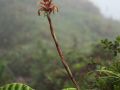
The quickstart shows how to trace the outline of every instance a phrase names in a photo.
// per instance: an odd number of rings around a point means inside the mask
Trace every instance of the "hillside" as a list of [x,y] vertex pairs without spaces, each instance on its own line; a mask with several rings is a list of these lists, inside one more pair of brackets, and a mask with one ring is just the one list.
[[[54,26],[55,29],[59,39],[64,49],[75,47],[73,46],[76,45],[76,48],[87,48],[86,50],[84,49],[81,51],[89,51],[90,49],[89,47],[95,42],[100,40],[106,37],[111,39],[116,36],[120,34],[120,29],[119,31],[120,26],[120,22],[109,19],[107,19],[100,14],[99,9],[92,4],[92,3],[87,0],[60,0],[55,0],[59,7],[59,13],[52,15]],[[50,47],[53,48],[53,44],[50,42],[51,38],[49,34],[49,28],[47,22],[47,20],[42,15],[41,17],[37,16],[37,0],[33,1],[34,0],[0,0],[0,28],[1,26],[0,33],[0,48],[1,50],[12,49],[12,50],[20,48],[32,49],[33,48],[40,42],[42,42],[46,47]]]
[[[43,16],[38,16],[37,13],[38,8],[37,5],[38,0],[0,0],[0,86],[1,86],[7,83],[14,82],[21,82],[31,86],[36,90],[61,90],[68,87],[74,87],[69,79],[61,62],[51,37],[48,23],[47,19]],[[110,84],[104,84],[103,80],[98,83],[97,77],[99,78],[100,73],[95,71],[101,69],[106,71],[109,66],[114,68],[110,70],[117,70],[119,65],[116,64],[117,67],[112,66],[112,62],[120,59],[113,56],[113,52],[116,53],[119,49],[119,43],[115,42],[115,46],[113,41],[112,47],[113,51],[107,51],[102,48],[99,43],[101,39],[107,38],[111,41],[113,39],[118,35],[120,35],[120,22],[111,19],[107,19],[102,15],[97,7],[87,0],[55,0],[55,1],[59,8],[59,12],[54,15],[52,14],[51,16],[56,33],[62,47],[63,53],[64,51],[65,58],[81,88],[81,90],[100,90],[97,88],[106,86],[110,88],[114,81],[110,79]],[[98,86],[100,82],[103,86]],[[117,74],[115,73],[118,77],[119,71]],[[102,75],[108,75],[107,73]],[[107,42],[110,44],[112,43]],[[106,77],[105,80],[106,82]],[[102,89],[105,90],[107,89]]]

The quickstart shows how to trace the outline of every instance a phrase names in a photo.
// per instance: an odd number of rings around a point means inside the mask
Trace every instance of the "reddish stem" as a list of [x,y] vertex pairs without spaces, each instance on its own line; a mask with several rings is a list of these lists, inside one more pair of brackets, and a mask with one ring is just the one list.
[[74,77],[65,59],[61,48],[60,47],[59,43],[58,42],[53,28],[51,19],[49,14],[48,13],[47,17],[50,27],[50,31],[53,39],[56,46],[56,48],[61,59],[63,65],[69,76],[71,80],[74,84],[77,90],[80,90],[79,86]]

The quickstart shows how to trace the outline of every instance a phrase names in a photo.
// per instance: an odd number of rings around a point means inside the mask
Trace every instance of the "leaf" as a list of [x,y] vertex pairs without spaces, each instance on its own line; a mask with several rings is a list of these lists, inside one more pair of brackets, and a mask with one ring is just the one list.
[[13,84],[8,84],[1,87],[0,86],[0,90],[35,90],[30,87],[24,84],[18,83],[11,83]]
[[78,90],[75,88],[65,88],[67,89],[62,89],[65,90]]
[[120,41],[120,37],[119,35],[116,39],[119,43]]

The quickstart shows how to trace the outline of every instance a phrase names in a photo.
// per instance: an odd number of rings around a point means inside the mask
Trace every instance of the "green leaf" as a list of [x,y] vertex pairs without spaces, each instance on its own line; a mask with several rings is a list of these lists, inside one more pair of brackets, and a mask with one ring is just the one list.
[[116,39],[119,43],[120,41],[120,37],[119,35]]
[[75,88],[65,88],[67,89],[62,89],[65,90],[78,90]]
[[18,83],[11,83],[13,84],[8,84],[1,87],[0,86],[0,90],[35,90],[30,87],[24,84]]

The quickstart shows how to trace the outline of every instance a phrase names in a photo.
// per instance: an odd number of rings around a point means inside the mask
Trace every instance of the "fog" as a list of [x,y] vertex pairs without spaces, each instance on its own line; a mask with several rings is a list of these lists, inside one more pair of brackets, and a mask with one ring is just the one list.
[[[81,90],[120,90],[120,20],[120,13],[119,0],[92,0],[92,2],[89,0],[53,0],[53,3],[49,2],[49,0],[42,0],[43,3],[36,3],[41,0],[0,0],[0,90],[26,90],[25,86],[20,84],[20,89],[17,83],[22,83],[28,85],[35,90],[77,90],[75,89],[63,89],[66,88],[75,88],[68,76],[67,73],[71,69],[73,74],[79,85]],[[61,52],[62,50],[66,61],[71,68],[66,72],[66,66],[61,64],[66,63],[59,56],[58,51]],[[58,47],[60,43],[61,50],[55,46],[55,42],[52,37],[55,34],[58,42],[57,47]],[[59,11],[54,13],[55,9],[54,5],[58,6]],[[40,17],[38,14],[38,9],[41,10]],[[106,71],[106,73],[98,72],[100,71]],[[13,86],[8,83],[14,83]],[[119,63],[114,65],[114,62]],[[27,90],[31,90],[31,89],[26,88]],[[115,19],[109,19],[113,17]],[[49,31],[54,31],[55,33],[51,32]],[[2,86],[6,84],[6,87]],[[50,12],[53,10],[52,14]],[[50,16],[50,18],[46,17]],[[102,80],[105,79],[105,81]]]
[[103,14],[107,17],[112,18],[119,20],[120,20],[120,0],[91,0],[94,4],[98,6]]

